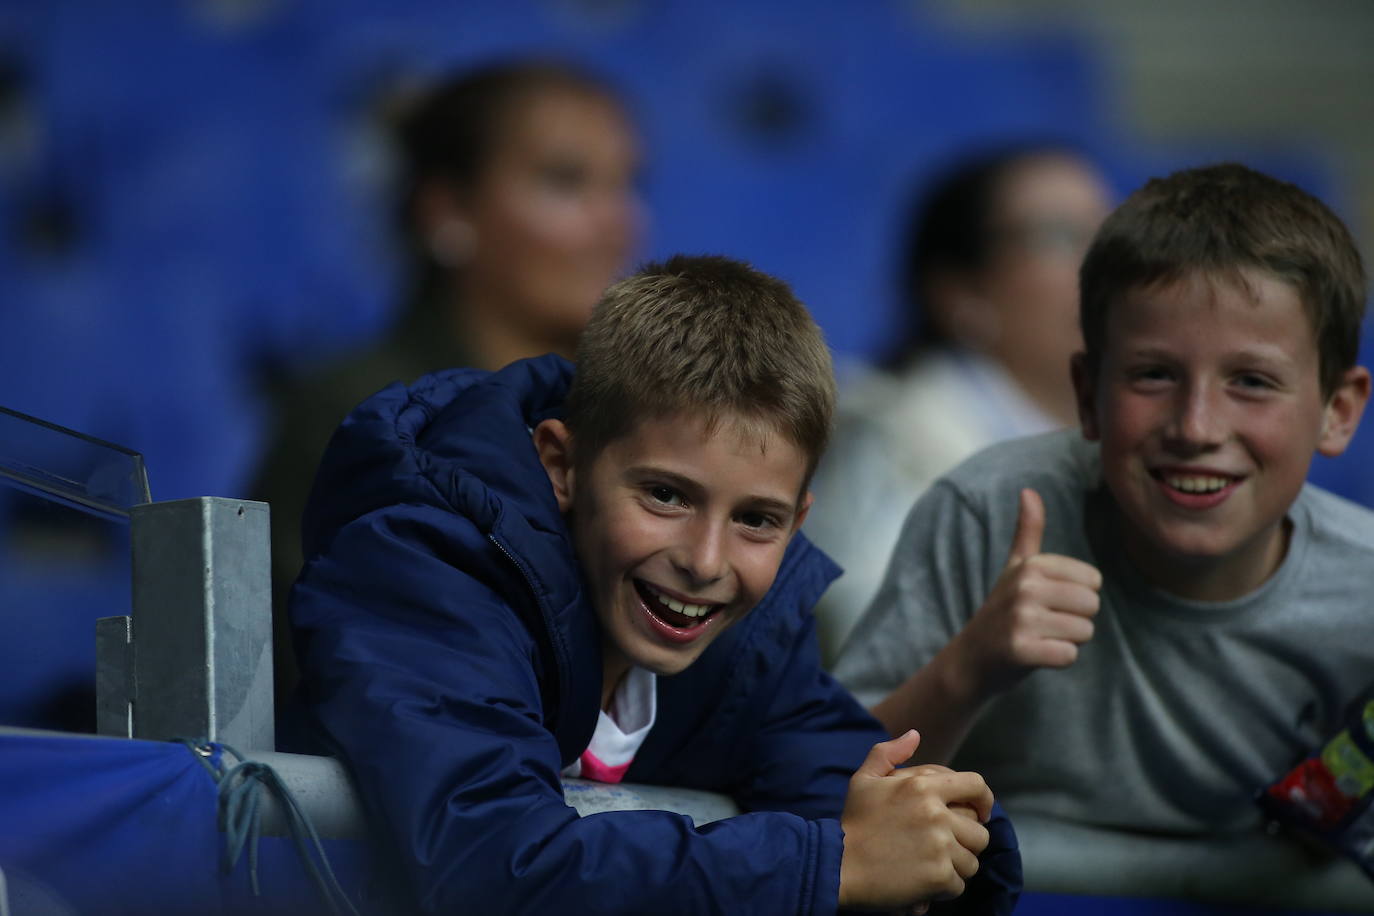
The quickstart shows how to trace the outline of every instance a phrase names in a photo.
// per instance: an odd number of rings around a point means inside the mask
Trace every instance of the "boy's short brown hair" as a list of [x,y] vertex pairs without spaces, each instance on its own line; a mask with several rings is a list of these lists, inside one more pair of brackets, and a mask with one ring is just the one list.
[[1242,281],[1241,269],[1260,268],[1293,285],[1304,305],[1317,343],[1323,396],[1334,393],[1344,372],[1355,365],[1366,296],[1365,276],[1360,256],[1348,229],[1322,202],[1293,185],[1238,164],[1230,163],[1186,170],[1149,181],[1113,212],[1099,229],[1080,269],[1080,317],[1089,370],[1096,373],[1104,345],[1109,308],[1128,290],[1172,282],[1197,271],[1224,280]]
[[609,443],[647,420],[688,412],[704,416],[710,428],[724,419],[743,420],[754,434],[781,433],[808,456],[807,481],[827,443],[835,399],[835,383],[830,355],[819,327],[786,283],[725,256],[677,256],[661,263],[652,263],[607,289],[580,338],[575,376],[567,401],[567,424],[573,435],[579,465],[591,460]]

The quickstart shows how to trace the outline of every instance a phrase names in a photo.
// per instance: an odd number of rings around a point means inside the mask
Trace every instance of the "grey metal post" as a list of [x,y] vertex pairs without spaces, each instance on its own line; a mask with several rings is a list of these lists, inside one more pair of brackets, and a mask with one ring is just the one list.
[[133,703],[136,692],[134,667],[132,617],[122,615],[97,619],[96,636],[97,671],[96,669],[97,733],[108,736],[130,738],[134,737],[133,719]]
[[[269,533],[269,509],[264,502],[206,497],[140,505],[132,508],[132,717],[134,737],[161,740],[183,737],[200,737],[228,743],[242,750],[274,750]],[[118,704],[110,703],[110,719],[118,721]],[[117,642],[117,624],[106,631]]]

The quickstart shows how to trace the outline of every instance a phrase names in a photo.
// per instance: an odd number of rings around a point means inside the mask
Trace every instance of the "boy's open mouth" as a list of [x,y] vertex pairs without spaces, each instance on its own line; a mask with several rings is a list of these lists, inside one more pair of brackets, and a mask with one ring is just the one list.
[[1215,475],[1190,475],[1165,473],[1161,472],[1157,475],[1171,487],[1184,492],[1197,493],[1210,493],[1220,491],[1233,482],[1237,478]]
[[672,627],[679,629],[693,629],[702,625],[724,605],[718,604],[693,604],[679,601],[660,592],[653,586],[637,578],[634,582],[637,591],[646,608],[657,618]]
[[1155,469],[1150,473],[1174,502],[1192,508],[1208,508],[1225,499],[1245,478],[1233,475],[1199,472],[1189,472],[1166,469]]

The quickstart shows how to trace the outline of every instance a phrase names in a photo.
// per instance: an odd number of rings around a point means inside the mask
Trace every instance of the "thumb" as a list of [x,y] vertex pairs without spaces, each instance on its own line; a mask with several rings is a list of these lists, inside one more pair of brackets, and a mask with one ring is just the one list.
[[874,745],[855,774],[882,778],[889,775],[900,765],[906,762],[915,752],[920,742],[920,735],[915,729],[911,729],[899,737]]
[[1040,553],[1045,523],[1045,509],[1042,499],[1034,489],[1025,488],[1020,491],[1020,507],[1018,521],[1008,560],[1008,565],[1019,560],[1025,560]]

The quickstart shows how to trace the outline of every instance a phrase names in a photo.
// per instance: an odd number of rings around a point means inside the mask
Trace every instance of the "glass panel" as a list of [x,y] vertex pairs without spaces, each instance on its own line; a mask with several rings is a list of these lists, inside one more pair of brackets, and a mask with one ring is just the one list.
[[151,501],[143,456],[131,450],[0,406],[0,476],[14,485],[93,513],[126,517],[131,506]]
[[0,407],[0,618],[4,623],[4,638],[0,640],[0,724],[93,733],[95,726],[95,622],[99,617],[130,614],[131,592],[129,508],[150,499],[143,459],[138,453]]

